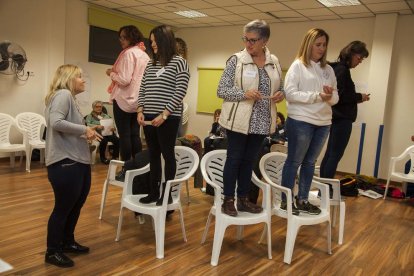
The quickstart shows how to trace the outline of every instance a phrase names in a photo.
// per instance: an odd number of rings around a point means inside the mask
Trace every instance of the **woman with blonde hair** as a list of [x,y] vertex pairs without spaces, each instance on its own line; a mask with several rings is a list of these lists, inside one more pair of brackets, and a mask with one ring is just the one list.
[[[332,117],[331,106],[338,102],[338,97],[335,74],[332,68],[328,65],[326,60],[329,35],[322,29],[315,28],[308,31],[303,40],[296,59],[290,67],[286,75],[284,89],[288,105],[286,126],[288,145],[288,155],[282,173],[282,185],[288,188],[293,188],[299,166],[300,166],[299,181],[299,189],[296,202],[296,207],[292,206],[295,216],[301,212],[316,215],[322,212],[319,208],[309,203],[308,196],[317,158],[328,136]],[[286,202],[283,201],[281,208],[287,210]]]
[[82,77],[81,69],[74,65],[62,65],[57,69],[45,100],[46,107],[45,114],[47,127],[46,140],[46,162],[48,177],[53,189],[55,198],[55,205],[48,222],[47,235],[47,250],[45,256],[45,262],[62,267],[70,267],[74,265],[73,261],[63,253],[85,254],[89,252],[89,248],[81,245],[75,241],[74,232],[82,207],[85,202],[90,189],[91,181],[91,175],[89,143],[93,140],[102,138],[92,128],[85,125],[84,119],[74,97],[85,90],[85,82]]

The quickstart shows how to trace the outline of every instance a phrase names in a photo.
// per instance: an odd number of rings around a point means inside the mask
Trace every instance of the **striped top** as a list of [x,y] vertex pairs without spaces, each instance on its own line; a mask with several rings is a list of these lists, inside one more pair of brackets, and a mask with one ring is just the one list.
[[147,65],[141,85],[138,100],[138,107],[143,107],[143,112],[146,117],[154,117],[166,110],[170,112],[172,117],[180,117],[182,113],[182,101],[186,94],[189,80],[190,77],[188,65],[185,59],[179,56],[174,56],[168,64],[164,67],[158,62],[154,66],[150,61]]

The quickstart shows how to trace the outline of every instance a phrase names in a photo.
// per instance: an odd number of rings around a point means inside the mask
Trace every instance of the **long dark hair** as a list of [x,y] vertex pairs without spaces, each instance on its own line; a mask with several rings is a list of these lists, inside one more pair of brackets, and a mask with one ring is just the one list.
[[122,31],[124,31],[125,35],[125,39],[126,39],[129,41],[130,45],[131,46],[143,41],[144,37],[140,30],[135,26],[133,25],[126,25],[128,26],[124,26],[119,29],[118,34],[120,36]]
[[337,60],[340,62],[344,62],[345,63],[349,66],[351,65],[352,57],[352,56],[356,54],[360,55],[364,58],[367,58],[369,55],[369,53],[364,42],[358,41],[352,41],[352,42],[342,49],[339,55]]
[[173,32],[170,26],[165,25],[161,25],[152,29],[149,36],[151,39],[151,33],[154,37],[155,41],[157,45],[157,53],[153,55],[153,60],[152,64],[155,65],[158,60],[162,66],[166,66],[170,61],[173,57],[177,55],[177,50],[175,37]]

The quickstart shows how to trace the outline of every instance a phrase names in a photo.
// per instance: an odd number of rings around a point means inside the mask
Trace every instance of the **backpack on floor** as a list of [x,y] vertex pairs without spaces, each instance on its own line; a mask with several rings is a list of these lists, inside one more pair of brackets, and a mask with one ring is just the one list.
[[359,192],[358,193],[357,183],[356,179],[355,179],[351,177],[346,177],[341,179],[340,178],[341,191],[341,195],[344,196],[354,197],[358,196]]

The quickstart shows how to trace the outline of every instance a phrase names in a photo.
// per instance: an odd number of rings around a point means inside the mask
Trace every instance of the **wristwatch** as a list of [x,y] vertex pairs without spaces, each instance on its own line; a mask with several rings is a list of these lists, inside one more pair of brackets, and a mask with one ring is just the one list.
[[161,113],[162,117],[163,120],[167,120],[168,117],[169,116],[164,113]]

